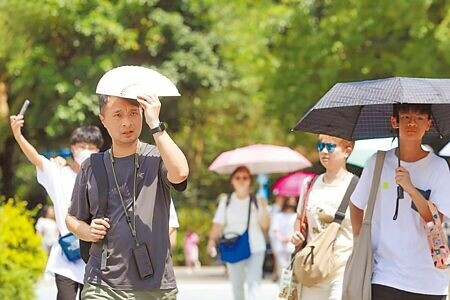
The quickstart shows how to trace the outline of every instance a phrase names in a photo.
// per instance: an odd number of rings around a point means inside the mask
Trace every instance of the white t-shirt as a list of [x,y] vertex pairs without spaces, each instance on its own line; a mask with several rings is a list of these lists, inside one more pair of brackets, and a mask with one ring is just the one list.
[[[41,155],[43,166],[42,170],[37,169],[37,180],[46,190],[53,204],[55,213],[56,224],[61,235],[65,235],[69,232],[65,224],[65,220],[70,204],[73,188],[75,183],[76,173],[68,166],[62,167]],[[82,259],[72,262],[67,259],[63,253],[59,243],[55,243],[52,248],[48,259],[46,271],[64,276],[80,283],[83,283],[84,272],[85,264]]]
[[[315,181],[310,191],[306,208],[306,213],[308,225],[308,229],[307,242],[311,242],[318,234],[327,228],[330,223],[323,222],[320,217],[321,213],[334,217],[343,199],[345,193],[354,175],[348,172],[342,181],[330,184],[323,181],[324,174],[319,175]],[[345,269],[345,265],[352,250],[353,244],[353,236],[351,226],[349,209],[347,209],[345,217],[341,224],[340,228],[337,234],[336,241],[334,245],[334,254],[336,266],[336,271],[327,278],[326,283],[332,280],[343,275]],[[301,203],[298,204],[298,213],[301,213]]]
[[[408,194],[404,192],[404,199],[399,200],[398,220],[392,220],[395,210],[397,194],[397,185],[395,181],[395,170],[398,165],[398,159],[394,149],[387,151],[384,163],[372,221],[372,245],[374,253],[374,267],[372,283],[379,284],[414,293],[433,295],[446,295],[449,282],[448,270],[441,270],[434,267],[426,237],[419,213],[412,208],[412,201]],[[447,163],[433,153],[429,153],[426,157],[412,163],[402,161],[401,165],[409,171],[412,183],[419,189],[424,191],[431,190],[430,199],[444,215],[450,216],[450,173]],[[369,160],[363,171],[359,182],[351,198],[352,203],[360,209],[365,209],[367,202],[375,165],[376,153]]]
[[290,238],[294,232],[294,225],[297,215],[294,211],[293,213],[279,211],[272,216],[269,235],[272,237],[271,243],[272,249],[277,253],[283,252],[284,253],[292,253],[296,247],[289,241],[285,243],[281,241],[277,238],[277,235]]
[[169,227],[174,228],[178,228],[180,227],[177,215],[174,204],[172,198],[170,204]]
[[42,235],[43,243],[44,247],[48,252],[54,244],[58,242],[59,232],[54,219],[44,217],[39,217],[35,226],[36,231],[40,233]]
[[[239,234],[243,234],[247,227],[248,211],[250,198],[249,196],[244,199],[237,199],[235,193],[232,193],[228,207],[226,207],[227,196],[222,198],[220,201],[213,220],[213,223],[224,225],[224,234],[225,236],[230,233]],[[266,245],[264,235],[259,223],[259,210],[263,209],[260,204],[257,209],[254,203],[251,204],[251,210],[249,228],[249,240],[251,253],[257,253],[255,252],[265,251]],[[226,213],[226,221],[225,218],[225,211]]]

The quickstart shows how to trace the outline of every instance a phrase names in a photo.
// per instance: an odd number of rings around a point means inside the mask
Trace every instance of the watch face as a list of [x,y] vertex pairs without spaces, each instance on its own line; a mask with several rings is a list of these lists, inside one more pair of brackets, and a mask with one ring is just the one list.
[[150,133],[153,134],[155,133],[164,131],[166,128],[164,123],[162,122],[160,122],[158,126],[154,128],[150,129]]

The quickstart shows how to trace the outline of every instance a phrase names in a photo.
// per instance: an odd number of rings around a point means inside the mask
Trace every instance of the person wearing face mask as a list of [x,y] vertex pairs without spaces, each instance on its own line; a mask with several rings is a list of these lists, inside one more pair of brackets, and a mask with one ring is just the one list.
[[[325,173],[319,175],[314,180],[309,188],[309,194],[303,194],[297,209],[297,212],[300,216],[302,212],[302,202],[306,199],[307,242],[310,242],[332,222],[335,214],[339,207],[350,183],[355,175],[348,171],[346,167],[346,162],[354,147],[354,142],[323,134],[319,134],[318,139],[317,148],[319,156],[320,162],[325,169]],[[343,278],[346,262],[352,250],[353,244],[353,238],[349,210],[347,209],[345,217],[341,224],[334,245],[334,254],[336,265],[336,270],[322,281],[310,287],[303,286],[301,290],[301,295],[298,299],[307,300],[336,300],[341,299],[342,291]],[[294,233],[290,241],[296,246],[301,245],[305,239],[300,230],[299,220],[297,217],[294,227]],[[310,183],[305,182],[302,190],[306,191]]]
[[[12,115],[10,118],[10,124],[14,137],[22,151],[31,163],[36,166],[37,172],[37,180],[46,190],[54,206],[55,216],[58,229],[61,236],[69,233],[65,223],[65,219],[71,200],[72,191],[74,187],[76,175],[80,171],[80,167],[83,161],[93,153],[98,152],[103,144],[103,138],[99,128],[95,126],[84,126],[76,128],[71,135],[70,140],[70,148],[75,161],[70,165],[62,164],[56,160],[46,158],[38,153],[34,146],[30,144],[22,134],[21,129],[24,125],[24,119],[22,115]],[[75,300],[78,292],[81,295],[85,264],[82,259],[75,261],[69,261],[64,255],[59,243],[55,243],[50,252],[46,268],[46,271],[55,275],[55,279],[57,290],[57,300]]]
[[[265,237],[263,232],[270,226],[270,216],[266,200],[262,198],[257,198],[251,193],[252,175],[247,167],[239,166],[231,175],[230,180],[233,187],[233,192],[229,196],[223,197],[220,201],[213,220],[213,225],[209,235],[209,240],[207,246],[207,250],[211,256],[215,256],[216,246],[220,237],[232,234],[242,234],[246,231],[248,225],[248,232],[251,257],[234,263],[226,263],[229,277],[232,285],[234,298],[236,300],[253,300],[260,299],[259,292],[259,286],[262,279],[264,258],[266,247]],[[245,297],[245,283],[247,283],[247,297]]]

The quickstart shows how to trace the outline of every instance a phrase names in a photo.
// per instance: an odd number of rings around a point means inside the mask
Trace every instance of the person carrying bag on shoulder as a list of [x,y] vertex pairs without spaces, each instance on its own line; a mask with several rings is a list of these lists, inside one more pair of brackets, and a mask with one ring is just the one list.
[[[300,231],[300,223],[299,219],[294,226],[295,231],[291,240],[294,245],[301,245],[306,240],[306,245],[302,250],[311,252],[306,262],[294,261],[294,273],[298,281],[302,281],[295,271],[297,265],[304,263],[305,269],[309,261],[309,266],[319,264],[320,255],[315,257],[310,246],[320,236],[331,233],[335,233],[335,240],[329,244],[331,258],[334,262],[334,266],[323,278],[302,284],[299,299],[306,300],[341,300],[343,276],[346,262],[351,252],[353,243],[350,215],[343,210],[342,214],[338,213],[342,219],[341,224],[335,222],[335,215],[341,205],[350,184],[354,184],[357,177],[346,169],[346,161],[353,149],[354,142],[332,136],[321,134],[318,138],[317,148],[319,153],[319,158],[326,171],[315,179],[310,188],[305,206],[307,230],[306,238]],[[302,206],[300,202],[297,210],[300,215]]]
[[[422,149],[422,139],[432,127],[433,122],[431,106],[427,104],[413,104],[399,103],[393,105],[393,111],[390,121],[393,130],[398,130],[398,147],[387,151],[380,168],[377,172],[376,155],[372,156],[366,164],[357,187],[351,197],[350,210],[355,243],[354,252],[360,254],[359,248],[369,249],[369,256],[365,280],[360,280],[363,276],[358,262],[352,263],[358,255],[352,255],[347,268],[342,300],[380,300],[391,299],[444,300],[448,291],[449,279],[449,272],[446,268],[447,250],[441,230],[441,218],[450,216],[450,171],[446,161],[432,152]],[[435,249],[437,243],[443,245],[443,249]],[[380,183],[373,184],[377,176]],[[399,185],[404,193],[398,193]]]
[[[232,285],[234,298],[236,300],[254,300],[259,299],[259,288],[263,275],[263,266],[266,247],[264,232],[268,227],[270,223],[270,218],[267,206],[267,202],[263,199],[257,199],[251,192],[252,175],[247,167],[242,166],[235,169],[230,177],[234,192],[220,200],[218,207],[213,220],[213,225],[209,235],[209,239],[207,249],[211,256],[215,257],[217,245],[221,252],[221,258],[226,264],[230,281]],[[244,286],[247,282],[247,298],[245,294]]]

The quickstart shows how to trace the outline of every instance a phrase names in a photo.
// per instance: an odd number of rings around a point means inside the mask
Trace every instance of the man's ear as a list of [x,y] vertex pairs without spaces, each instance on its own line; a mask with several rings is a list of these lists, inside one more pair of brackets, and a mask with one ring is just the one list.
[[433,123],[432,119],[429,119],[427,123],[428,127],[427,125],[426,131],[429,131],[431,127],[433,124]]
[[346,159],[350,156],[352,151],[352,147],[348,146],[346,148],[345,146],[345,150],[344,152],[346,156]]
[[396,117],[392,116],[391,117],[391,124],[392,128],[397,129],[399,128],[399,125]]
[[98,115],[101,122],[106,129],[106,124],[105,126],[104,121],[105,117],[101,114]]

